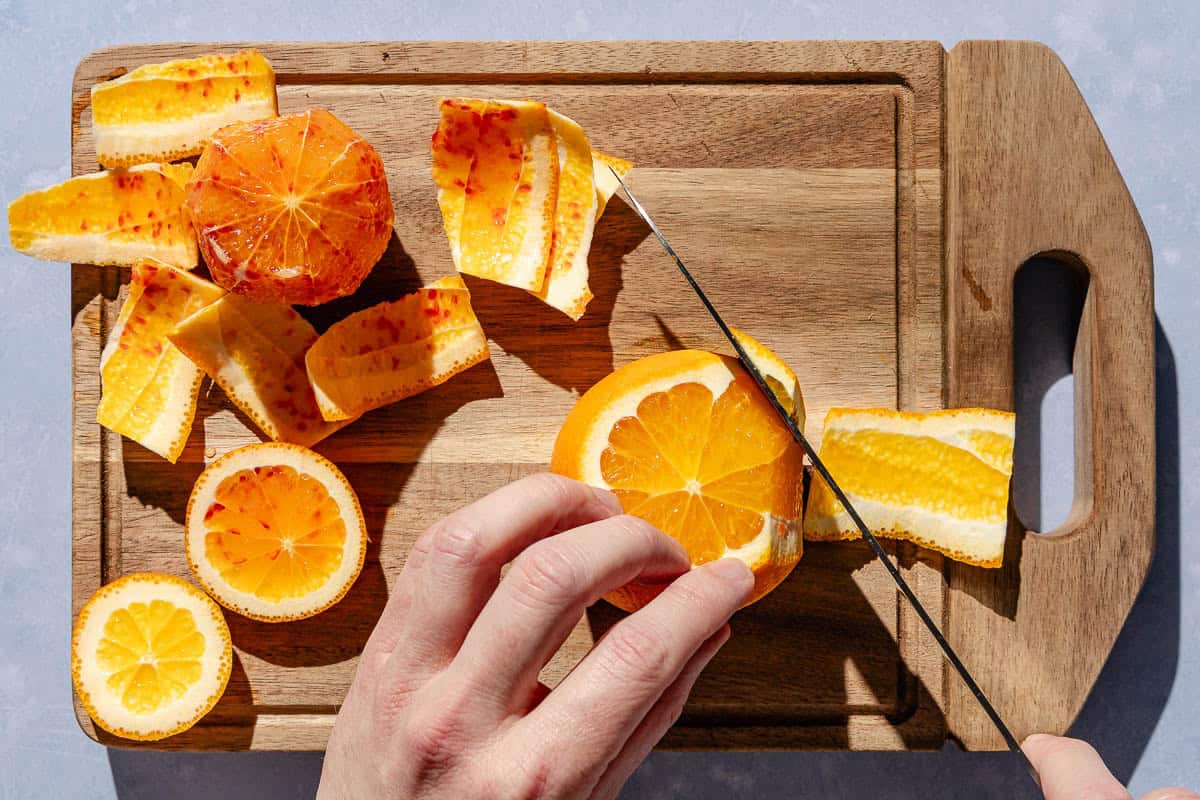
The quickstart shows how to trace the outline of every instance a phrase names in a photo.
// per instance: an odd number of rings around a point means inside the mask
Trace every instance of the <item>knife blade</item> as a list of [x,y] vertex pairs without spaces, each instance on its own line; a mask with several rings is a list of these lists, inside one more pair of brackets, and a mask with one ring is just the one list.
[[1038,774],[1004,721],[919,600],[840,486],[833,477],[797,424],[783,407],[744,348],[664,235],[615,169],[608,166],[637,214],[646,224],[670,257],[733,348],[739,360],[789,431],[808,456],[814,468],[849,514],[876,557],[884,566],[938,645],[946,659],[958,674],[1013,753],[1018,757],[1035,782],[1040,785]]

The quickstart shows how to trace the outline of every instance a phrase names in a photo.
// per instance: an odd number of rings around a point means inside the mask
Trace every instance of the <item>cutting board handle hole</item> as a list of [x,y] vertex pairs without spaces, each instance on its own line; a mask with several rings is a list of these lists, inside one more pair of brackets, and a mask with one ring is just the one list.
[[1014,408],[1017,413],[1012,494],[1013,506],[1020,521],[1029,531],[1053,531],[1064,524],[1071,512],[1077,490],[1074,479],[1076,411],[1073,359],[1089,283],[1088,271],[1078,260],[1056,256],[1038,255],[1025,262],[1016,273],[1013,288]]

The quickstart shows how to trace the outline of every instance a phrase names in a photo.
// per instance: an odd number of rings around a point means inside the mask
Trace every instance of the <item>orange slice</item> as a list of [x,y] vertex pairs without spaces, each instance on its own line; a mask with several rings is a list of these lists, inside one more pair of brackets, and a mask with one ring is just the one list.
[[238,123],[218,130],[200,158],[186,194],[185,208],[194,225],[205,260],[218,284],[259,302],[316,305],[354,292],[385,251],[392,233],[393,210],[381,157],[368,142],[326,110],[314,109],[303,113],[258,122]]
[[[1003,557],[1015,424],[1013,413],[977,408],[940,411],[922,414],[884,409],[832,409],[827,416],[819,455],[875,535],[907,539],[957,560],[983,567],[1000,567]],[[861,534],[823,480],[813,477],[804,528],[805,537],[812,540],[854,539]]]
[[245,50],[230,54],[216,54],[164,63],[143,65],[118,78],[93,85],[91,92],[93,136],[99,162],[106,167],[121,167],[150,161],[171,161],[198,155],[215,130],[229,123],[277,116],[274,72],[269,62],[257,50]]
[[[546,106],[535,101],[462,101],[441,107],[449,117],[440,127],[453,135],[436,136],[433,143],[435,170],[443,207],[457,208],[457,187],[452,180],[461,178],[462,158],[458,151],[474,143],[462,201],[462,215],[458,229],[458,271],[536,292],[543,287],[549,262],[559,178],[555,135]],[[444,220],[454,251],[453,216]],[[454,126],[461,124],[465,129],[454,133]],[[469,131],[472,121],[477,131],[473,134]]]
[[351,315],[331,326],[311,347],[306,357],[307,371],[322,414],[326,420],[344,420],[422,392],[489,358],[486,337],[470,305],[470,294],[461,278],[453,275],[398,300],[377,305]]
[[127,575],[100,588],[81,608],[72,635],[72,682],[82,705],[98,726],[114,735],[133,740],[159,740],[188,729],[212,709],[226,689],[232,666],[232,650],[229,630],[219,607],[209,597],[181,578],[166,574],[140,573]]
[[554,219],[552,247],[544,286],[535,294],[545,302],[575,320],[582,316],[587,304],[593,296],[588,285],[588,256],[597,214],[599,195],[595,184],[592,153],[588,140],[581,127],[572,120],[552,110],[548,111],[558,145],[559,186]]
[[189,435],[195,412],[202,372],[167,339],[176,324],[197,310],[218,300],[225,291],[194,275],[165,264],[143,262],[134,267],[128,293],[101,356],[102,395],[97,411],[97,423],[135,441],[173,463],[177,460]]
[[244,616],[267,622],[280,622],[310,617],[338,603],[358,577],[364,562],[367,538],[361,507],[350,484],[336,466],[315,452],[293,444],[273,442],[250,445],[231,451],[209,465],[198,478],[188,502],[186,517],[186,554],[193,573],[204,589],[225,607]]
[[[764,396],[735,359],[701,351],[681,350],[646,357],[620,368],[587,391],[570,412],[555,442],[551,470],[614,492],[628,513],[644,518],[684,544],[695,566],[724,557],[738,557],[751,567],[757,582],[749,603],[761,598],[788,575],[803,553],[800,531],[803,454]],[[606,599],[627,611],[646,604],[660,589],[631,584],[608,595]]]
[[128,170],[105,171],[72,178],[51,187],[22,195],[8,206],[9,233],[14,250],[45,260],[102,265],[130,266],[147,257],[191,270],[197,263],[197,248],[194,233],[182,215],[183,185],[192,174],[192,165],[145,164]]
[[623,179],[633,167],[632,163],[626,160],[597,151],[593,150],[592,154],[598,200],[598,205],[596,214],[597,220],[603,213],[609,200],[619,187],[619,183],[610,171],[609,167],[615,170]]
[[216,302],[200,310],[179,324],[170,341],[216,382],[239,408],[271,439],[309,447],[346,425],[323,420],[307,377],[304,356],[319,335],[308,322],[289,306],[260,304],[235,294],[228,294]]

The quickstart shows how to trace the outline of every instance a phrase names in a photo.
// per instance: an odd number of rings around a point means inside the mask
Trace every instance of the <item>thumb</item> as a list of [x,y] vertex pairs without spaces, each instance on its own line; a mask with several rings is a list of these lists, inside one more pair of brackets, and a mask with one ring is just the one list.
[[1095,749],[1085,741],[1034,733],[1023,742],[1022,748],[1039,774],[1043,793],[1047,800],[1130,800],[1130,794],[1111,774]]

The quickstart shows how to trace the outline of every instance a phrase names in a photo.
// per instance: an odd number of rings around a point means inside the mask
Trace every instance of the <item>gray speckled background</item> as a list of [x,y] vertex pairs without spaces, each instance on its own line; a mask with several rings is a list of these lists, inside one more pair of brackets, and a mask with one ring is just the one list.
[[[1147,586],[1075,730],[1093,741],[1135,793],[1168,783],[1200,784],[1200,646],[1195,633],[1200,616],[1200,524],[1190,521],[1200,505],[1200,480],[1179,480],[1199,466],[1200,362],[1183,355],[1200,344],[1200,300],[1194,275],[1200,249],[1200,154],[1197,143],[1200,6],[1189,2],[983,2],[856,0],[771,0],[763,2],[645,3],[504,2],[414,3],[355,0],[335,5],[308,0],[241,2],[221,13],[205,10],[208,3],[0,1],[0,195],[6,203],[19,193],[68,177],[69,86],[76,61],[93,48],[120,43],[180,40],[602,38],[933,38],[949,46],[964,38],[1022,38],[1046,41],[1058,51],[1083,90],[1141,211],[1154,246],[1157,279],[1159,416],[1159,547]],[[0,570],[0,798],[286,798],[312,795],[322,762],[316,754],[154,754],[106,750],[82,736],[73,720],[69,681],[69,301],[67,268],[28,260],[10,250],[5,230],[0,248]],[[1028,796],[1023,779],[1006,754],[968,754],[951,748],[927,754],[654,754],[629,783],[625,797],[838,797],[1005,798]],[[1060,344],[1037,357],[1023,385],[1024,427],[1035,439],[1021,444],[1016,495],[1024,516],[1047,526],[1063,516],[1069,501],[1070,392],[1057,289],[1051,284],[1029,292],[1032,311],[1046,310],[1037,337]]]

